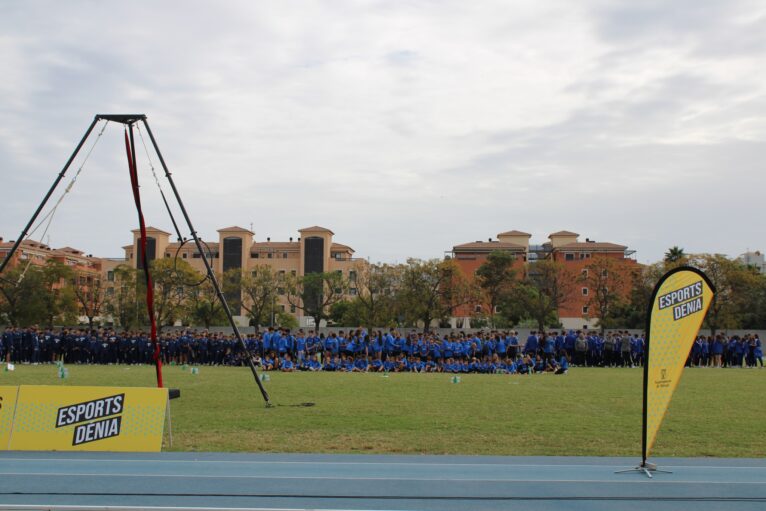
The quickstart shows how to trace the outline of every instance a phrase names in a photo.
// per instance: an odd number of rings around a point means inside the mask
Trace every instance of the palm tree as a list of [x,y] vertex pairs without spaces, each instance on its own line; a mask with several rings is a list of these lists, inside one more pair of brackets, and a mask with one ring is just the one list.
[[686,258],[686,254],[684,253],[684,249],[677,246],[673,246],[665,253],[664,258],[664,262],[671,264],[677,263],[682,261]]

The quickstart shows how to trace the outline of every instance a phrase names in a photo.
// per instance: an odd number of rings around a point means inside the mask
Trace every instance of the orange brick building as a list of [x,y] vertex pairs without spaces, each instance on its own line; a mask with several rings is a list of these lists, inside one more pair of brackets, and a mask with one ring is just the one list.
[[[457,245],[448,253],[469,279],[474,279],[476,270],[487,260],[489,253],[498,250],[511,252],[515,259],[513,266],[518,278],[524,278],[538,260],[552,260],[562,264],[567,277],[571,279],[567,298],[558,311],[560,320],[565,328],[575,328],[594,327],[598,321],[598,317],[591,302],[595,279],[588,275],[588,266],[606,266],[598,258],[605,258],[609,260],[608,267],[620,275],[612,280],[618,283],[618,294],[625,297],[629,294],[632,284],[631,275],[639,264],[631,257],[636,252],[623,245],[609,242],[597,242],[586,238],[584,242],[579,241],[579,234],[568,231],[560,231],[550,234],[547,242],[538,245],[530,244],[531,234],[515,230],[498,234],[496,240],[478,241]],[[459,318],[470,321],[470,316],[481,315],[490,315],[489,306],[484,303],[460,308],[456,314]]]
[[[54,249],[43,243],[28,239],[22,241],[5,271],[17,267],[26,268],[29,264],[42,267],[49,261],[58,262],[68,267],[74,272],[77,283],[83,290],[100,285],[103,271],[105,260],[86,254],[82,251],[71,247],[66,247]],[[0,236],[0,261],[6,258],[14,244],[13,240],[6,242]],[[62,288],[66,282],[62,281],[53,288]],[[78,307],[83,308],[78,302]],[[82,309],[79,313],[83,316]],[[83,317],[79,320],[84,321]]]

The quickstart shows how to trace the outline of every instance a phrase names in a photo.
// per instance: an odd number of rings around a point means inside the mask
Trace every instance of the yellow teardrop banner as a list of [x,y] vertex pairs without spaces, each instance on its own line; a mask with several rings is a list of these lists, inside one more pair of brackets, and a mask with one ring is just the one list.
[[648,321],[644,378],[643,434],[642,442],[644,465],[654,442],[659,428],[665,415],[674,392],[679,382],[693,343],[698,333],[704,318],[714,296],[715,288],[704,273],[694,267],[679,267],[665,274],[654,289]]

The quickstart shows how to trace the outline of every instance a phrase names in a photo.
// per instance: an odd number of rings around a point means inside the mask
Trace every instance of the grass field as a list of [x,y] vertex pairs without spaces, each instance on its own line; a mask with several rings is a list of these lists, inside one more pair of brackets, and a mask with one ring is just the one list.
[[[376,374],[315,373],[271,374],[265,385],[277,407],[266,409],[248,368],[201,367],[197,375],[173,365],[164,369],[166,387],[181,388],[182,397],[171,402],[174,444],[172,450],[197,451],[468,454],[505,455],[559,455],[640,456],[642,370],[638,369],[574,369],[564,376],[463,375],[459,384],[453,384],[447,374],[392,374],[388,377]],[[661,428],[652,456],[765,457],[764,428],[766,421],[766,370],[728,369],[687,369]],[[21,384],[154,386],[154,369],[148,366],[69,366],[69,379],[59,380],[55,366],[18,366],[15,372],[0,372],[0,386]],[[314,407],[288,406],[313,401]]]

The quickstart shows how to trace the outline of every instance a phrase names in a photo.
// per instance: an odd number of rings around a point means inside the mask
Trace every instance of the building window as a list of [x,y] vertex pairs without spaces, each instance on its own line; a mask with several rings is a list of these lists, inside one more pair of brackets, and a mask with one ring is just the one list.
[[114,281],[115,276],[114,271],[108,271],[107,274],[107,281],[111,282],[115,282]]
[[267,259],[268,257],[269,259],[273,257],[273,254],[269,252],[267,255]]
[[114,288],[110,287],[108,288],[106,288],[106,296],[113,296],[114,294]]
[[589,292],[589,289],[587,287],[583,287],[581,291],[583,296],[588,296]]
[[297,271],[295,270],[291,270],[291,274],[294,278],[297,274]]
[[493,313],[497,314],[498,312],[499,314],[499,309],[497,305],[493,307]]
[[280,295],[284,295],[285,293],[285,288],[281,287],[279,288],[278,289],[278,294]]
[[198,259],[201,258],[201,254],[199,253],[193,253],[192,256],[194,259]]
[[282,258],[286,259],[288,257],[288,253],[287,252],[283,252],[282,254]]
[[165,258],[170,258],[170,254],[169,253],[165,253]]
[[482,308],[481,305],[475,305],[474,310],[475,313],[480,313],[482,312]]
[[290,311],[291,313],[295,313],[296,311],[296,307],[293,305],[290,306]]
[[565,260],[568,261],[573,261],[574,259],[574,254],[572,253],[565,253]]
[[278,273],[278,278],[282,280],[284,280],[285,276],[285,270],[280,270]]
[[356,271],[352,270],[350,271],[349,272],[349,280],[352,282],[356,282],[356,275],[357,277]]
[[253,278],[257,277],[257,270],[253,270],[251,273],[251,275]]
[[588,277],[588,269],[583,269],[581,273],[582,278],[587,279]]
[[337,294],[341,294],[342,292],[342,288],[338,287],[339,288],[335,288],[334,292]]
[[355,296],[357,295],[357,288],[350,288],[349,291],[350,295]]
[[342,276],[342,270],[336,270],[336,273],[340,276]]
[[602,277],[608,277],[608,271],[607,269],[603,269],[602,272]]
[[259,253],[251,253],[251,258],[258,259],[259,257]]
[[285,310],[285,305],[280,305],[280,309],[282,313],[283,312],[284,314]]
[[185,251],[182,255],[183,260],[184,259],[187,259],[188,255]]
[[582,313],[583,315],[587,315],[589,310],[589,307],[587,306],[583,306],[582,309]]

